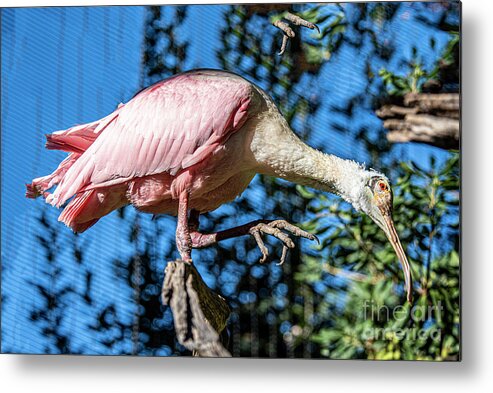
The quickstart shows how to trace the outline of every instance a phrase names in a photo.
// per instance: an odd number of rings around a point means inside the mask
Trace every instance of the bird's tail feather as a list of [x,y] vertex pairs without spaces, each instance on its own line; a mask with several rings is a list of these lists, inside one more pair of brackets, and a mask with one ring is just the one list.
[[46,135],[47,140],[46,145],[46,149],[62,150],[70,153],[68,157],[62,161],[58,168],[52,174],[34,179],[31,184],[26,184],[26,197],[31,198],[43,196],[49,204],[52,198],[50,192],[45,192],[62,181],[66,173],[76,161],[92,144],[97,138],[106,128],[110,124],[117,118],[120,110],[125,105],[121,104],[117,109],[109,115],[97,121],[72,127],[66,130],[57,131],[51,134]]
[[[39,196],[43,196],[47,203],[55,204],[53,196],[48,190],[62,182],[67,172],[81,156],[92,144],[106,127],[116,119],[123,103],[118,109],[109,115],[97,121],[72,127],[66,130],[58,131],[45,136],[47,137],[46,148],[65,151],[71,153],[63,160],[55,171],[49,175],[34,179],[31,184],[26,184],[26,197],[31,198],[35,198]],[[96,206],[98,201],[94,190],[86,191],[80,189],[75,191],[75,196],[65,208],[59,218],[62,221],[76,232],[83,232],[98,221],[99,217],[89,216],[86,214],[91,211],[91,206]],[[69,194],[65,199],[71,198]]]
[[45,192],[59,183],[63,178],[65,174],[68,170],[75,162],[81,155],[77,153],[71,153],[66,159],[62,161],[58,167],[52,174],[34,179],[31,184],[26,184],[26,198],[35,198],[39,196],[43,196],[49,203],[50,192]]
[[[87,229],[98,221],[98,218],[92,218],[91,213],[91,205],[98,205],[96,190],[89,190],[76,195],[64,209],[58,220],[64,223],[75,232],[82,232]],[[83,219],[85,215],[87,219]]]

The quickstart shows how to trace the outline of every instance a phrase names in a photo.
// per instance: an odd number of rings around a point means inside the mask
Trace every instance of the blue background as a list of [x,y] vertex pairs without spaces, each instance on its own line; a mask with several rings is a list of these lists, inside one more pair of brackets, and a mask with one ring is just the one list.
[[[46,270],[45,253],[40,249],[36,236],[44,229],[37,220],[42,210],[54,224],[60,211],[45,205],[41,199],[34,201],[24,198],[25,187],[33,178],[51,173],[64,157],[64,153],[44,150],[44,134],[101,118],[114,110],[118,103],[128,101],[143,85],[141,58],[146,11],[144,7],[75,7],[61,8],[2,9],[2,87],[1,91],[2,165],[2,223],[2,352],[38,353],[49,352],[52,345],[30,316],[30,311],[43,303],[33,283],[40,283],[49,287],[51,279],[42,273]],[[92,286],[94,304],[88,306],[75,293],[66,304],[61,330],[70,335],[73,347],[80,353],[105,354],[109,351],[87,327],[95,318],[94,309],[113,303],[117,305],[121,318],[131,321],[136,309],[129,286],[116,278],[111,263],[115,258],[125,258],[133,253],[127,239],[127,228],[113,212],[81,236],[75,236],[62,224],[57,224],[59,239],[58,259],[63,266],[63,272],[56,285],[70,284],[83,291],[85,270],[94,271]],[[314,131],[310,143],[328,152],[359,161],[368,161],[365,146],[350,133],[340,134],[330,129],[329,123],[338,119],[348,130],[357,129],[360,123],[381,125],[381,121],[366,108],[361,108],[361,117],[349,120],[330,110],[331,106],[359,92],[364,95],[364,52],[345,46],[325,64],[317,77],[306,81],[304,89],[323,105],[314,119]],[[223,13],[229,6],[191,6],[180,35],[191,43],[187,51],[187,68],[207,67],[221,68],[215,52],[221,46],[220,32],[224,24]],[[403,57],[411,58],[411,43],[416,45],[425,65],[433,65],[449,38],[446,33],[440,34],[424,25],[413,21],[414,7],[410,3],[386,32],[394,41]],[[440,149],[415,144],[394,145],[390,155],[426,163],[430,154],[442,160],[444,156]],[[174,237],[174,219],[167,219],[160,224],[166,230],[161,244],[155,246],[164,254],[175,244],[167,242]],[[241,197],[260,200],[257,218],[262,216],[262,196],[256,188],[254,182]],[[73,243],[85,249],[84,268],[74,262]],[[118,353],[131,351],[131,339],[125,338],[117,349]],[[387,63],[386,67],[398,72],[403,65]],[[246,222],[246,217],[232,217],[231,224]],[[193,259],[201,270],[201,252]],[[435,48],[430,48],[429,39],[433,35],[437,43]],[[214,287],[214,278],[205,274],[206,281]],[[151,225],[148,217],[142,217],[143,227]],[[164,348],[162,355],[170,354]]]

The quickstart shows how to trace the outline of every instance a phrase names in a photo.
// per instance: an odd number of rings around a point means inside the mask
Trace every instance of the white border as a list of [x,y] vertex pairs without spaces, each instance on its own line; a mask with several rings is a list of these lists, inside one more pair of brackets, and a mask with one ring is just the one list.
[[[492,222],[493,178],[490,171],[493,140],[493,126],[491,121],[493,60],[491,41],[493,36],[493,2],[481,0],[463,0],[463,7],[463,173],[462,248],[463,278],[463,363],[446,363],[331,361],[158,358],[39,356],[0,355],[0,382],[2,391],[21,392],[146,392],[196,391],[201,392],[353,392],[462,392],[489,391],[493,386],[491,380],[493,313],[491,298],[493,260],[489,247],[492,243]],[[116,5],[173,4],[173,1],[94,1],[2,0],[1,6],[92,5]],[[228,3],[227,1],[191,1],[187,3]]]

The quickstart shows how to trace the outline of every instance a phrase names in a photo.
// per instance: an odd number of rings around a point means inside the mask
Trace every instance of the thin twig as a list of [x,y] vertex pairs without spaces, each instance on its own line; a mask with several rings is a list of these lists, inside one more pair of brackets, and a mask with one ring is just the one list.
[[380,275],[373,277],[368,276],[364,274],[350,271],[343,269],[335,267],[327,263],[323,264],[323,269],[330,274],[343,277],[353,281],[368,283],[374,285],[385,278],[384,275]]

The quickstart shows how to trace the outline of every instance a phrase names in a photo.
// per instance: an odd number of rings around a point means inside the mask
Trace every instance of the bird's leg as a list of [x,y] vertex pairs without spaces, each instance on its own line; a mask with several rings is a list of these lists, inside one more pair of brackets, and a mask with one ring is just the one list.
[[180,195],[179,199],[178,212],[176,235],[176,244],[182,260],[187,262],[191,262],[192,239],[191,239],[189,226],[188,219],[188,215],[189,195],[188,191],[183,191]]
[[[284,53],[289,39],[295,37],[295,33],[288,23],[283,22],[281,18],[273,22],[273,25],[278,28],[283,32],[283,39],[280,51],[278,54],[281,55]],[[282,17],[293,24],[298,26],[302,26],[311,29],[316,29],[320,35],[320,30],[317,25],[289,12],[286,12]]]
[[294,248],[294,243],[290,237],[285,232],[292,234],[292,235],[318,241],[317,237],[291,224],[284,220],[258,220],[236,227],[215,233],[207,234],[200,233],[198,230],[198,213],[195,213],[193,220],[195,225],[190,234],[192,242],[192,248],[204,248],[223,240],[246,235],[252,235],[254,238],[262,254],[260,261],[261,263],[265,262],[269,254],[268,250],[264,243],[261,235],[262,233],[274,236],[283,243],[283,249],[279,265],[283,263],[286,257],[289,248]]

